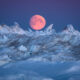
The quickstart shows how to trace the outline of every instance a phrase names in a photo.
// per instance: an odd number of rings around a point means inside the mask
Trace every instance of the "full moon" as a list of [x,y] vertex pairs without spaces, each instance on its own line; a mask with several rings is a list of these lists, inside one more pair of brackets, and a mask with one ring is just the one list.
[[46,24],[46,21],[44,17],[39,15],[35,15],[31,17],[30,21],[30,25],[32,29],[36,30],[40,30],[44,28]]

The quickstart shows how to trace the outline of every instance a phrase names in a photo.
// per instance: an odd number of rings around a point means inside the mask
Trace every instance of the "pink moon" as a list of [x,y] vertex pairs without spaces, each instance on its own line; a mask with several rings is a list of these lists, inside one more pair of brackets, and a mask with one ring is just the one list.
[[31,17],[30,21],[30,25],[32,29],[36,30],[40,30],[44,28],[46,24],[46,21],[44,17],[39,15],[35,15]]

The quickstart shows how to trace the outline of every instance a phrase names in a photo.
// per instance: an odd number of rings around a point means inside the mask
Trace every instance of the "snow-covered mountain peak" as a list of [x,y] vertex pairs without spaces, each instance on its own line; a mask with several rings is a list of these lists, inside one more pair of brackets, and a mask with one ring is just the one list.
[[68,26],[67,24],[67,30],[70,32],[74,32],[75,30],[73,26],[74,25],[69,24]]
[[57,33],[56,32],[54,28],[53,30],[53,24],[50,24],[45,31],[46,34],[49,35]]
[[20,27],[18,23],[14,23],[14,26],[12,28],[13,33],[22,34],[26,34],[26,32],[21,28]]
[[53,27],[53,24],[50,24],[46,30],[47,31],[49,32],[52,31]]
[[74,29],[73,25],[69,24],[70,25],[67,25],[65,29],[61,32],[62,34],[75,35],[80,35],[80,32],[79,31]]
[[1,25],[0,26],[0,34],[9,34],[7,33],[16,34],[26,34],[26,32],[21,28],[20,28],[18,23],[14,23],[14,25],[13,26]]
[[9,27],[6,25],[0,25],[0,33],[8,33],[12,32],[10,27]]
[[73,33],[75,31],[74,27],[70,24],[68,25],[67,25],[63,31],[64,32],[69,33]]

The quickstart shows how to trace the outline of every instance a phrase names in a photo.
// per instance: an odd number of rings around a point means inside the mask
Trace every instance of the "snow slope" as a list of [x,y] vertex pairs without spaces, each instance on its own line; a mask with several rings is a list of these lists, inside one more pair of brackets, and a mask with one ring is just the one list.
[[[50,62],[57,61],[68,61],[79,60],[80,58],[80,32],[74,29],[75,28],[71,25],[67,25],[67,28],[61,32],[57,33],[53,28],[53,24],[52,24],[46,29],[44,30],[46,31],[32,31],[30,28],[28,32],[26,29],[26,31],[20,28],[19,26],[20,25],[16,23],[12,26],[2,25],[0,27],[0,57],[2,57],[7,56],[7,60],[5,61],[9,60],[7,61],[13,61],[24,60],[26,59],[30,61],[52,61]],[[4,58],[0,58],[2,61],[6,59]]]

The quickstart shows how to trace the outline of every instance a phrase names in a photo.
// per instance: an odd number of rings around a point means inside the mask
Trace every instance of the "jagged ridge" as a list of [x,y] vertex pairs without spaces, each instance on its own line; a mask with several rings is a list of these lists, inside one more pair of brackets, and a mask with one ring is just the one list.
[[60,61],[69,60],[79,60],[80,56],[80,32],[74,29],[72,25],[68,25],[66,29],[61,32],[57,33],[56,32],[53,28],[53,24],[52,24],[44,31],[32,31],[30,28],[29,31],[25,31],[19,27],[20,26],[16,23],[13,27],[9,27],[5,25],[4,26],[0,26],[0,56],[7,56],[6,58],[10,60],[22,60],[26,59],[31,60],[35,60],[40,61],[40,60],[44,61],[48,60],[46,61],[54,61],[54,60],[58,61],[62,60]]

